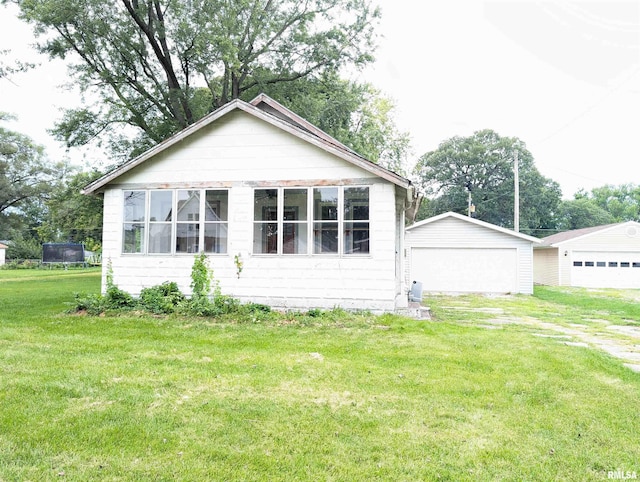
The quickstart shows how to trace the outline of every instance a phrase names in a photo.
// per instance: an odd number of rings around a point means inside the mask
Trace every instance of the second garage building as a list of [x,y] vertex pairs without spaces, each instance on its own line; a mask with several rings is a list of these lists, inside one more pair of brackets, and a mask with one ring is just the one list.
[[487,293],[516,293],[529,294],[533,293],[533,245],[540,243],[539,239],[453,212],[448,212],[419,222],[406,229],[405,243],[406,251],[406,272],[408,287],[415,281],[422,283],[422,290],[426,292]]

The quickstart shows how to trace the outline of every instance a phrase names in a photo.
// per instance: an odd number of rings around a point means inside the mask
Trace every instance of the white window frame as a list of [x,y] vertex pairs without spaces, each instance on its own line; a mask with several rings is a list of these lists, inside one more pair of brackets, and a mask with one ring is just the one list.
[[[227,193],[227,206],[229,206],[230,190],[223,188],[182,188],[178,189],[122,189],[122,195],[123,211],[121,225],[121,256],[190,256],[197,253],[176,251],[177,241],[177,232],[178,224],[199,224],[198,247],[200,251],[205,245],[206,226],[215,224],[226,227],[228,235],[229,229],[229,209],[227,209],[227,219],[223,221],[206,221],[206,191],[223,191]],[[198,191],[200,195],[199,204],[198,221],[178,221],[178,191]],[[152,192],[172,192],[172,205],[171,222],[150,221]],[[144,222],[137,223],[125,220],[124,202],[126,192],[143,192],[145,197],[144,208]],[[149,252],[151,230],[150,226],[160,224],[170,225],[170,248],[169,252],[153,253]],[[144,236],[142,240],[142,250],[138,252],[124,252],[124,228],[126,224],[139,224],[143,225]],[[207,255],[216,256],[228,256],[228,236],[225,252],[206,252]]]
[[[269,257],[286,256],[343,257],[347,258],[362,257],[370,257],[372,250],[371,239],[369,243],[369,251],[365,253],[350,252],[346,254],[344,245],[345,225],[349,223],[353,224],[364,223],[368,224],[369,230],[369,236],[371,236],[371,185],[347,185],[341,186],[329,185],[327,186],[286,186],[260,187],[253,190],[252,205],[255,205],[255,192],[263,190],[275,190],[277,198],[276,221],[255,220],[255,211],[252,210],[252,246],[255,241],[256,225],[277,224],[277,253],[269,253],[253,252],[254,256]],[[314,224],[323,220],[314,220],[314,189],[338,189],[337,221],[326,221],[337,223],[338,237],[338,252],[314,253]],[[344,209],[344,191],[351,188],[368,188],[369,218],[366,220],[345,220]],[[305,221],[284,221],[284,196],[285,190],[303,190],[307,190],[307,215]],[[307,228],[306,245],[306,253],[283,253],[284,223],[305,224]]]

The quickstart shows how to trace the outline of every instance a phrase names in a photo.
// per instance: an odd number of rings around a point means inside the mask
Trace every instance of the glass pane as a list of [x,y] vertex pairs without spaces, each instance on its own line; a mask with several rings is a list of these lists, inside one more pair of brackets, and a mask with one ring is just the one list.
[[314,220],[337,220],[338,218],[337,214],[338,198],[338,187],[334,188],[314,188]]
[[344,220],[369,220],[369,189],[366,187],[358,187],[354,188],[345,188],[344,193]]
[[307,254],[307,223],[283,223],[283,254]]
[[257,254],[277,253],[277,223],[254,223],[254,231],[253,252]]
[[200,225],[196,223],[177,223],[176,230],[177,230],[176,239],[176,253],[200,253],[199,245]]
[[224,190],[218,191],[206,191],[205,198],[205,221],[228,221],[228,191]]
[[329,253],[338,253],[338,223],[328,223],[314,223],[314,231],[313,235],[314,239],[314,254]]
[[226,223],[209,223],[205,225],[205,237],[204,241],[205,245],[205,252],[212,253],[227,253],[227,233],[228,229]]
[[344,254],[369,254],[369,222],[365,223],[344,223]]
[[145,220],[146,191],[124,191],[124,222],[144,222]]
[[284,189],[284,221],[307,221],[307,189]]
[[257,189],[254,193],[254,221],[277,221],[277,189]]
[[172,200],[173,196],[173,191],[150,191],[150,222],[162,222],[171,221],[171,217],[173,202]]
[[171,224],[161,223],[163,224],[150,224],[149,229],[149,246],[148,253],[171,253]]
[[123,231],[123,240],[122,253],[144,253],[144,247],[145,233],[144,224],[125,223]]
[[177,221],[184,221],[197,222],[200,218],[200,191],[196,190],[181,190],[177,192],[178,197],[177,204]]

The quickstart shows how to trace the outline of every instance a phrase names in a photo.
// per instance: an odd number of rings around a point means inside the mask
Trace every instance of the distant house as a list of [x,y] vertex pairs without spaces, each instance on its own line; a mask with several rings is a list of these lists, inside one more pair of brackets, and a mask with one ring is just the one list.
[[631,221],[622,223],[612,224],[568,231],[544,238],[542,244],[534,248],[534,281],[539,284],[550,285],[607,288],[640,288],[640,223]]
[[415,281],[421,282],[423,291],[428,292],[518,293],[529,294],[533,293],[533,246],[539,243],[539,239],[456,213],[448,212],[419,222],[407,228],[405,242],[407,255],[406,264],[408,285]]
[[136,158],[117,167],[83,189],[86,194],[104,192],[103,260],[104,271],[111,264],[115,284],[134,295],[144,288],[172,279],[188,294],[194,253],[206,252],[222,291],[241,300],[258,302],[285,309],[332,308],[390,311],[407,306],[403,266],[405,208],[414,201],[411,181],[370,162],[264,94],[249,103],[236,99]]
[[6,256],[6,251],[8,248],[8,246],[4,244],[0,243],[0,266],[5,264]]

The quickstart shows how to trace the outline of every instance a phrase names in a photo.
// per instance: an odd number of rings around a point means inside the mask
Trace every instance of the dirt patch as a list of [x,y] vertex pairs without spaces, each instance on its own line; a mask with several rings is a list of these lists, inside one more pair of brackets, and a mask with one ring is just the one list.
[[542,332],[533,333],[534,336],[553,338],[568,346],[595,348],[604,351],[610,355],[623,361],[625,366],[633,371],[640,372],[640,328],[635,326],[613,325],[602,319],[585,321],[597,321],[599,326],[596,332],[587,325],[573,323],[567,326],[541,320],[531,317],[517,317],[505,315],[502,309],[481,308],[477,309],[465,307],[456,309],[460,311],[475,311],[481,313],[501,314],[501,316],[485,320],[478,326],[484,328],[492,328],[497,329],[507,325],[520,324],[538,329]]

